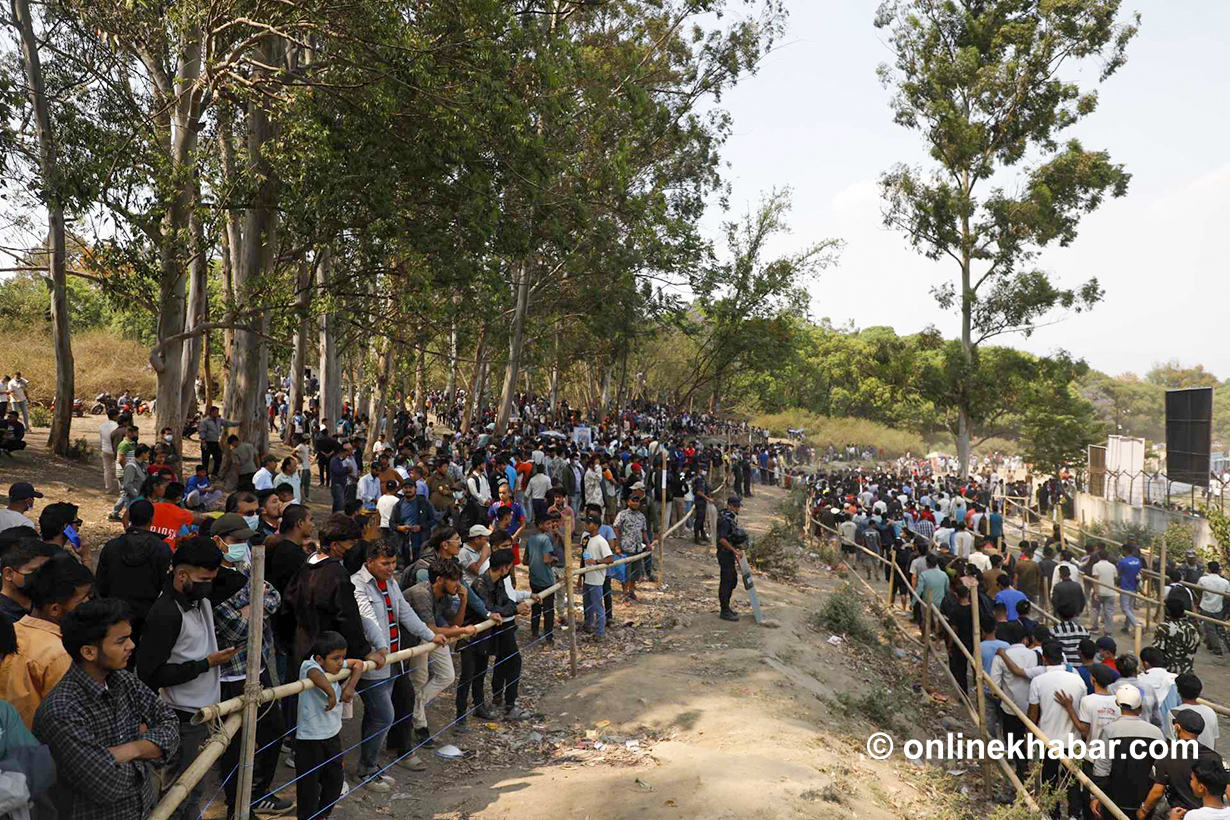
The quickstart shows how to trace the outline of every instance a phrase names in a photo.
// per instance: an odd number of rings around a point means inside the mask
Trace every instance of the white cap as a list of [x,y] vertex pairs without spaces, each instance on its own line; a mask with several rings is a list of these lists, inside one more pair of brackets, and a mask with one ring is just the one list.
[[468,538],[474,538],[482,536],[489,536],[492,534],[492,530],[480,524],[476,524],[471,527],[468,533]]
[[1129,709],[1140,709],[1142,702],[1142,696],[1140,691],[1136,686],[1129,684],[1123,684],[1115,691],[1115,700],[1116,704]]

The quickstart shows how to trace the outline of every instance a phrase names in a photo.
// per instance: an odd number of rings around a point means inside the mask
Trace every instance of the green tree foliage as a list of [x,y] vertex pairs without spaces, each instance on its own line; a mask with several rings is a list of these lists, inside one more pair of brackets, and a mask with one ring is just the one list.
[[1054,309],[1083,311],[1099,301],[1103,291],[1095,278],[1073,288],[1061,287],[1033,263],[1042,247],[1068,245],[1075,240],[1080,217],[1098,207],[1106,196],[1124,195],[1130,176],[1103,151],[1089,151],[1075,138],[1061,142],[1061,134],[1096,109],[1097,95],[1060,76],[1061,69],[1097,61],[1102,81],[1122,66],[1136,26],[1117,23],[1120,0],[911,0],[888,0],[880,6],[874,23],[886,31],[894,60],[880,68],[881,81],[894,92],[890,104],[896,123],[922,135],[935,168],[929,173],[900,163],[881,177],[886,226],[904,231],[910,243],[930,260],[952,259],[958,277],[933,289],[939,305],[960,312],[962,367],[951,396],[957,412],[959,455],[966,464],[972,427],[977,423],[977,348],[982,342],[1008,332],[1028,333]]
[[1078,395],[1066,385],[1047,391],[1026,411],[1021,429],[1024,458],[1044,474],[1056,474],[1064,467],[1079,467],[1086,463],[1088,445],[1098,442],[1104,435],[1104,425],[1098,419],[1092,404]]

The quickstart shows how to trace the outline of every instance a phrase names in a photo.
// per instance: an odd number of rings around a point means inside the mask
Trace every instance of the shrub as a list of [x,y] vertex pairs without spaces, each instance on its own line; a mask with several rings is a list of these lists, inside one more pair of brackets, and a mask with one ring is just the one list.
[[52,420],[52,415],[49,409],[38,405],[34,405],[29,408],[30,423],[31,427],[45,428],[50,427]]
[[821,456],[829,445],[843,449],[849,443],[872,446],[885,450],[888,458],[895,458],[909,452],[917,456],[928,453],[926,441],[917,433],[895,429],[879,423],[859,418],[823,416],[799,409],[792,409],[779,413],[756,416],[751,423],[755,426],[768,429],[773,436],[786,438],[788,429],[805,429],[807,439],[817,447],[817,457]]
[[847,582],[827,596],[809,620],[813,629],[819,632],[826,630],[846,637],[854,641],[869,643],[875,641],[875,633],[864,615],[864,606],[862,596]]
[[[97,329],[72,334],[76,397],[87,400],[87,412],[96,395],[107,392],[117,396],[122,389],[129,389],[135,395],[152,398],[156,391],[156,377],[149,364],[149,348],[110,329]],[[27,392],[31,401],[51,403],[55,392],[55,368],[54,349],[48,327],[38,324],[16,324],[0,328],[0,347],[11,361],[20,362],[23,374],[30,382]]]
[[87,464],[93,461],[94,449],[86,438],[77,438],[71,444],[66,455],[68,459],[78,462]]
[[749,540],[745,553],[750,565],[774,578],[793,580],[798,576],[797,557],[803,546],[800,532],[789,524],[778,521],[774,523],[769,532],[757,538]]
[[891,730],[896,728],[895,717],[895,699],[882,687],[876,686],[860,697],[847,692],[838,693],[837,700],[848,713],[858,713],[865,717],[878,727]]

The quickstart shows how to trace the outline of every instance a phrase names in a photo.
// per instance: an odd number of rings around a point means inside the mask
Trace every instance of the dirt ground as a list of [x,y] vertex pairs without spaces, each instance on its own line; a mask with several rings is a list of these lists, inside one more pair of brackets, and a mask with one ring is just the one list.
[[[577,678],[569,675],[568,632],[559,631],[554,647],[530,641],[527,618],[519,619],[524,662],[520,702],[535,718],[517,724],[472,722],[466,735],[444,729],[437,740],[456,744],[471,756],[450,762],[420,749],[429,771],[417,774],[391,767],[395,785],[387,794],[359,788],[339,801],[332,816],[350,820],[377,815],[428,820],[481,820],[533,816],[627,819],[649,817],[720,819],[986,817],[992,805],[980,801],[978,770],[965,764],[920,765],[907,761],[900,752],[904,740],[934,738],[949,730],[976,733],[944,683],[948,702],[936,702],[916,690],[922,655],[868,610],[865,617],[898,648],[829,641],[832,633],[812,627],[809,617],[842,581],[817,553],[801,555],[799,579],[782,583],[758,576],[756,586],[770,628],[753,624],[742,585],[734,595],[742,620],[732,624],[717,618],[717,564],[710,551],[687,538],[667,541],[664,587],[643,583],[636,606],[620,603],[616,584],[615,621],[604,644],[579,641]],[[97,546],[120,529],[104,519],[112,501],[103,494],[100,464],[82,465],[47,456],[44,431],[35,431],[17,461],[0,463],[0,485],[30,479],[51,500],[71,499],[82,507],[86,537]],[[756,486],[741,519],[754,537],[769,529],[784,491]],[[1230,704],[1230,682],[1203,650],[1196,664],[1211,699]],[[897,740],[895,753],[886,761],[872,760],[864,750],[868,734],[887,729]],[[451,689],[428,709],[432,730],[447,727],[453,717]],[[224,817],[215,774],[206,780],[207,819]],[[358,743],[360,704],[343,727],[343,749]],[[293,770],[282,764],[276,782],[283,796],[294,799]],[[74,434],[96,439],[97,418],[76,419]],[[347,754],[347,779],[354,784],[357,749]],[[152,438],[152,421],[142,419],[143,439]],[[930,679],[944,680],[937,661]]]

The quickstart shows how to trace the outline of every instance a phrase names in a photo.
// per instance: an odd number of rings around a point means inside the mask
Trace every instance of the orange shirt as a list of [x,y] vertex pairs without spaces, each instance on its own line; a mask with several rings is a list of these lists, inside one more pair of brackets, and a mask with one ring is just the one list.
[[192,513],[170,502],[157,502],[153,504],[154,512],[149,529],[165,539],[173,551],[177,547],[177,538],[186,534],[182,529],[192,525],[194,517]]
[[7,656],[0,665],[0,695],[16,709],[27,728],[31,728],[34,715],[42,700],[63,676],[71,665],[71,658],[63,647],[59,625],[27,614],[14,624],[17,641],[17,651]]

